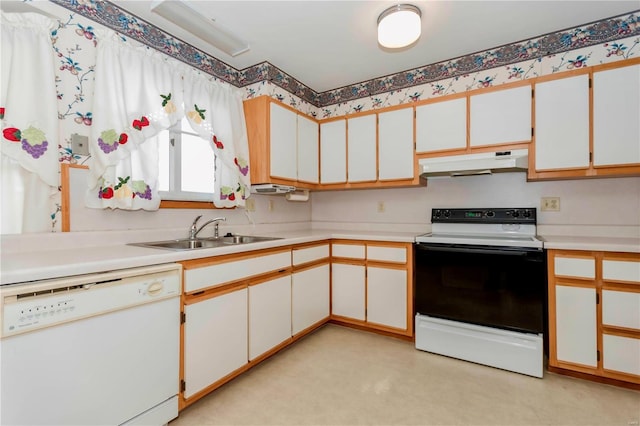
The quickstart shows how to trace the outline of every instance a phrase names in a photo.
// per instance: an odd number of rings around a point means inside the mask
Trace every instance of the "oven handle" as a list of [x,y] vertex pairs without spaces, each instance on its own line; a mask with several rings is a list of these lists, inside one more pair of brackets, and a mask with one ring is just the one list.
[[489,248],[477,248],[449,246],[445,247],[432,246],[417,244],[416,247],[420,250],[440,252],[470,253],[481,254],[492,254],[514,256],[526,256],[532,253],[532,251],[515,250],[510,250],[495,248],[497,249]]

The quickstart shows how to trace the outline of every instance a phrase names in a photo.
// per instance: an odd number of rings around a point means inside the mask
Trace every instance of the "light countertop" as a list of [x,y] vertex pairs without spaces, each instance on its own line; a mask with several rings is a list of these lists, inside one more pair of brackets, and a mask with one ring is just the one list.
[[[114,244],[106,242],[102,245],[57,248],[36,246],[27,251],[21,250],[3,250],[1,258],[0,283],[8,284],[47,279],[158,264],[264,249],[331,239],[350,239],[397,242],[413,242],[417,234],[412,232],[322,230],[307,230],[280,232],[276,234],[260,233],[255,235],[280,237],[282,239],[225,247],[178,251],[132,246],[119,242]],[[168,238],[156,238],[162,240]]]
[[543,239],[545,249],[581,250],[596,251],[625,252],[640,253],[640,238],[632,237],[627,238],[623,237],[584,236],[545,235],[540,238]]

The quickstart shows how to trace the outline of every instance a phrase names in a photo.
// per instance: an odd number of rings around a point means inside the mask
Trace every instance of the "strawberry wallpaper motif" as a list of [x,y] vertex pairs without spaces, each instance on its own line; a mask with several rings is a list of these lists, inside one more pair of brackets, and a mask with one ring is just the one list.
[[[71,150],[71,134],[89,135],[89,129],[92,124],[93,76],[96,58],[96,42],[95,29],[103,25],[119,32],[123,38],[133,38],[208,73],[217,79],[244,89],[246,99],[264,95],[273,97],[308,115],[321,119],[392,106],[565,71],[593,65],[637,57],[640,51],[640,16],[638,12],[508,45],[439,63],[321,93],[316,92],[268,62],[261,63],[240,71],[182,42],[106,1],[96,0],[52,0],[46,4],[59,10],[58,28],[52,33],[52,46],[58,59],[56,78],[57,85],[61,143],[58,147],[60,162],[81,164],[87,159]],[[164,108],[175,108],[168,93],[163,95]],[[52,212],[53,229],[58,230],[59,205],[57,211]],[[126,143],[126,139],[119,138],[110,142]],[[144,126],[144,117],[140,117],[140,126]],[[191,112],[198,114],[195,105]],[[37,9],[39,2],[32,2]]]

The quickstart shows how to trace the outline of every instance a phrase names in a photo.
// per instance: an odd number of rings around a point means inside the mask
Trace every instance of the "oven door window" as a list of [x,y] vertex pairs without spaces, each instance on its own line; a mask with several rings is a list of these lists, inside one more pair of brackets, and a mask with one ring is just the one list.
[[415,312],[424,315],[464,322],[526,332],[543,333],[545,329],[546,271],[544,252],[540,250],[518,249],[505,249],[475,246],[451,246],[423,245],[417,244],[415,251]]

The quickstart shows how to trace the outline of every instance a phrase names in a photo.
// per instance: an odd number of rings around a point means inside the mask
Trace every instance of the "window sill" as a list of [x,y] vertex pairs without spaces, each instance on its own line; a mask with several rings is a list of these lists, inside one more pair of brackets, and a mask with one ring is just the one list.
[[221,208],[217,207],[211,202],[185,201],[163,200],[160,203],[160,209],[233,209],[236,207],[226,208]]

